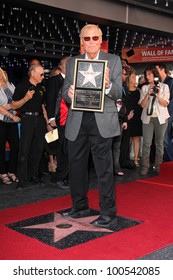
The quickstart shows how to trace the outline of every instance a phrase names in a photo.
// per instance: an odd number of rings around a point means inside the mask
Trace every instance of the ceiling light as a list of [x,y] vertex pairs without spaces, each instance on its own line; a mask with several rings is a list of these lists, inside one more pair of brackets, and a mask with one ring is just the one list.
[[18,7],[13,7],[12,9],[17,11],[21,9]]

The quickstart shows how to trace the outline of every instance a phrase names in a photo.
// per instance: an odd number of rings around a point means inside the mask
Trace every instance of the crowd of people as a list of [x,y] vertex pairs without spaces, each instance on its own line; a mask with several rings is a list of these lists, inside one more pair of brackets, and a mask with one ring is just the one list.
[[[51,172],[51,182],[56,183],[58,188],[71,188],[72,208],[62,213],[63,217],[83,217],[90,214],[87,195],[88,189],[88,161],[91,153],[98,181],[100,204],[100,217],[92,223],[99,227],[108,227],[116,218],[116,203],[114,187],[114,175],[123,176],[126,169],[139,168],[140,175],[147,175],[150,165],[151,146],[155,148],[154,165],[155,170],[158,175],[162,161],[173,161],[172,135],[173,109],[173,79],[168,76],[165,64],[148,65],[138,83],[136,76],[136,70],[120,60],[118,56],[100,51],[102,32],[98,26],[88,24],[82,28],[80,35],[81,44],[85,50],[84,54],[77,57],[81,59],[96,60],[106,60],[108,64],[105,73],[105,90],[104,109],[102,113],[90,111],[72,110],[70,105],[74,94],[74,81],[75,57],[62,57],[57,68],[53,69],[49,78],[44,81],[44,69],[38,60],[34,59],[30,62],[28,76],[15,87],[8,79],[8,74],[0,67],[0,133],[1,137],[0,146],[0,174],[2,182],[7,185],[13,182],[17,182],[17,189],[23,189],[27,183],[40,184],[44,183],[39,176],[40,168],[45,152],[49,155],[48,167]],[[45,140],[45,133],[58,127],[59,139],[49,144]],[[10,148],[10,156],[7,166],[5,158],[5,151],[7,141]],[[18,124],[20,121],[20,134]]]

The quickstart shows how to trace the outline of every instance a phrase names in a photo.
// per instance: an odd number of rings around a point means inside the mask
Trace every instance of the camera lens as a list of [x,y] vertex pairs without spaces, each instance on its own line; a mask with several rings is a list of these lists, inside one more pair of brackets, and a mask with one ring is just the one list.
[[158,89],[155,85],[153,88],[153,91],[156,95],[158,93]]

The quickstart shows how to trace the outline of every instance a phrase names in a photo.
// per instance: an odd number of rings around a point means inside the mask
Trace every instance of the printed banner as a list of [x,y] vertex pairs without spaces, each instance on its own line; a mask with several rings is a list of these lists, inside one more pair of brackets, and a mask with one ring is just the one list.
[[159,48],[142,48],[124,49],[122,51],[122,58],[128,60],[128,63],[139,63],[166,62],[173,62],[173,47],[171,46],[169,47]]

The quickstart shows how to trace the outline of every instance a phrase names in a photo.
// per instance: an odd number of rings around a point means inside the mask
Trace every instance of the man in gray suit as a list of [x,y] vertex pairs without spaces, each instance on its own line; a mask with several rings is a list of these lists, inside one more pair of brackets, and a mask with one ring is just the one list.
[[63,98],[70,104],[74,92],[74,88],[73,84],[74,76],[75,58],[94,60],[106,60],[108,63],[105,73],[105,87],[104,112],[97,112],[73,110],[69,109],[65,134],[68,140],[69,162],[69,174],[71,190],[72,204],[72,208],[62,212],[62,216],[75,218],[84,217],[90,215],[90,210],[88,204],[87,192],[88,190],[88,161],[90,150],[91,149],[93,160],[98,180],[100,203],[100,215],[98,219],[93,222],[93,225],[100,227],[109,227],[111,223],[116,221],[116,212],[112,154],[112,137],[120,135],[120,131],[118,117],[118,113],[114,102],[121,97],[122,91],[122,70],[120,58],[118,56],[111,54],[102,52],[100,48],[102,41],[102,31],[97,25],[89,24],[82,28],[80,35],[81,44],[85,50],[85,54],[71,58],[67,61],[66,68],[66,76],[63,89]]

